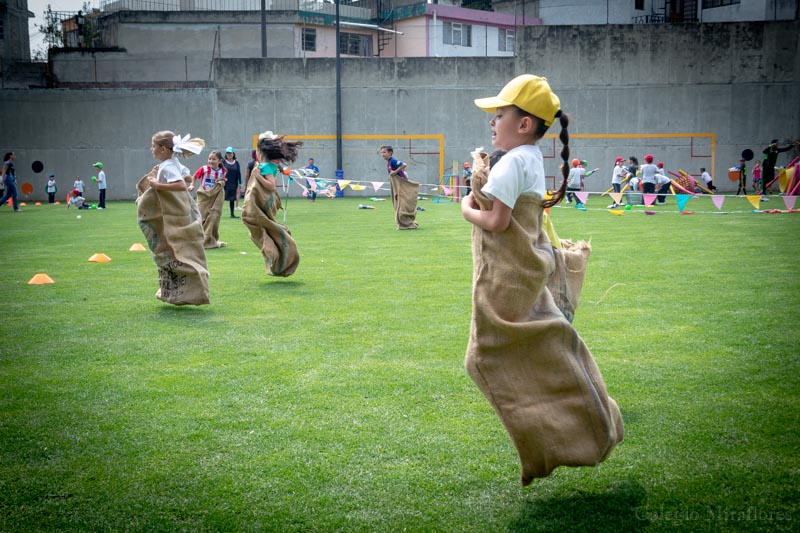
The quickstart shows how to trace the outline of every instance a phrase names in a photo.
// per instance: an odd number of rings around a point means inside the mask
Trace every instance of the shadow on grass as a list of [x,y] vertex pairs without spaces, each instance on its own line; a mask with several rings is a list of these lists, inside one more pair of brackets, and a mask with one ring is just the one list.
[[647,496],[643,487],[637,483],[628,481],[612,485],[606,493],[579,494],[528,500],[521,510],[518,518],[509,525],[509,530],[515,532],[540,531],[590,531],[597,532],[606,531],[613,532],[624,531],[629,532],[645,530],[650,523],[640,510]]
[[287,292],[298,293],[298,290],[304,288],[306,284],[302,281],[293,280],[289,280],[285,278],[275,277],[270,277],[269,279],[264,281],[260,284],[260,288],[274,293]]
[[195,317],[207,317],[213,314],[213,309],[208,305],[199,306],[193,305],[177,305],[165,304],[158,307],[158,313],[163,317],[179,317],[183,318],[188,317],[190,318]]

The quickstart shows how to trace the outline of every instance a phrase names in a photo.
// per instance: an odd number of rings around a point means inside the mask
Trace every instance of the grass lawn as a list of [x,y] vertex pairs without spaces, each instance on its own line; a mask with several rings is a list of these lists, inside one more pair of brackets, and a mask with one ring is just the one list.
[[[270,279],[240,220],[223,217],[219,234],[229,247],[207,251],[212,305],[178,308],[156,300],[157,270],[148,252],[128,252],[131,243],[143,242],[133,203],[111,202],[107,211],[77,211],[59,206],[29,206],[21,213],[0,209],[3,302],[0,340],[0,530],[11,531],[636,531],[799,530],[800,507],[800,337],[795,329],[800,313],[800,214],[756,214],[744,199],[727,198],[721,215],[707,197],[689,200],[695,215],[678,215],[673,201],[649,217],[638,208],[613,217],[590,198],[588,211],[557,207],[552,214],[560,237],[591,240],[593,250],[575,325],[589,346],[625,419],[625,441],[597,468],[564,468],[522,490],[516,452],[495,414],[463,369],[471,306],[470,228],[455,204],[423,201],[419,231],[396,232],[390,203],[376,203],[377,210],[357,210],[363,198],[309,201],[291,198],[287,219],[303,257],[295,276]],[[35,287],[26,282],[42,271],[56,282]],[[99,251],[113,258],[110,263],[87,262]],[[764,207],[784,207],[776,197]]]

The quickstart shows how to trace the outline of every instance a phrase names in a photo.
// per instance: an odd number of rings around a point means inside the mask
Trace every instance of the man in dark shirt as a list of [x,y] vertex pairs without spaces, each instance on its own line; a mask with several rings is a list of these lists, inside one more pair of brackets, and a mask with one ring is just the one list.
[[762,167],[762,177],[761,181],[762,185],[762,194],[766,196],[768,185],[773,181],[775,176],[774,172],[777,159],[779,153],[785,152],[798,145],[800,141],[796,141],[782,148],[778,147],[778,139],[773,139],[770,144],[763,151],[764,157]]

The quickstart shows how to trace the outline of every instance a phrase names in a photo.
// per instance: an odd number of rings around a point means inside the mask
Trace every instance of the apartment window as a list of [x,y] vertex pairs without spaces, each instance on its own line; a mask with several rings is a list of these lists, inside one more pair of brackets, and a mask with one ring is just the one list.
[[511,29],[498,29],[498,50],[501,51],[514,52],[515,30]]
[[355,33],[340,32],[339,48],[340,54],[359,56],[372,56],[372,39],[371,35],[367,35]]
[[302,51],[316,51],[316,28],[302,28]]
[[444,22],[443,37],[443,44],[449,44],[458,46],[471,47],[471,25],[452,22]]
[[702,5],[703,9],[739,4],[742,2],[739,0],[704,0]]
[[634,10],[644,10],[644,0],[635,0],[634,4],[635,4],[634,8],[636,9]]

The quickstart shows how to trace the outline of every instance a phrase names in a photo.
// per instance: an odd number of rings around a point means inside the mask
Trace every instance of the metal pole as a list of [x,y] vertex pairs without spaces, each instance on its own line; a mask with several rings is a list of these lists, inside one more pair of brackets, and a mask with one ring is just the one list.
[[267,43],[266,20],[266,0],[261,0],[261,57],[266,59],[267,55]]
[[336,54],[335,65],[336,87],[336,166],[337,170],[342,170],[342,136],[341,113],[341,70],[340,47],[340,13],[339,8],[340,2],[337,0],[335,1],[336,39]]

